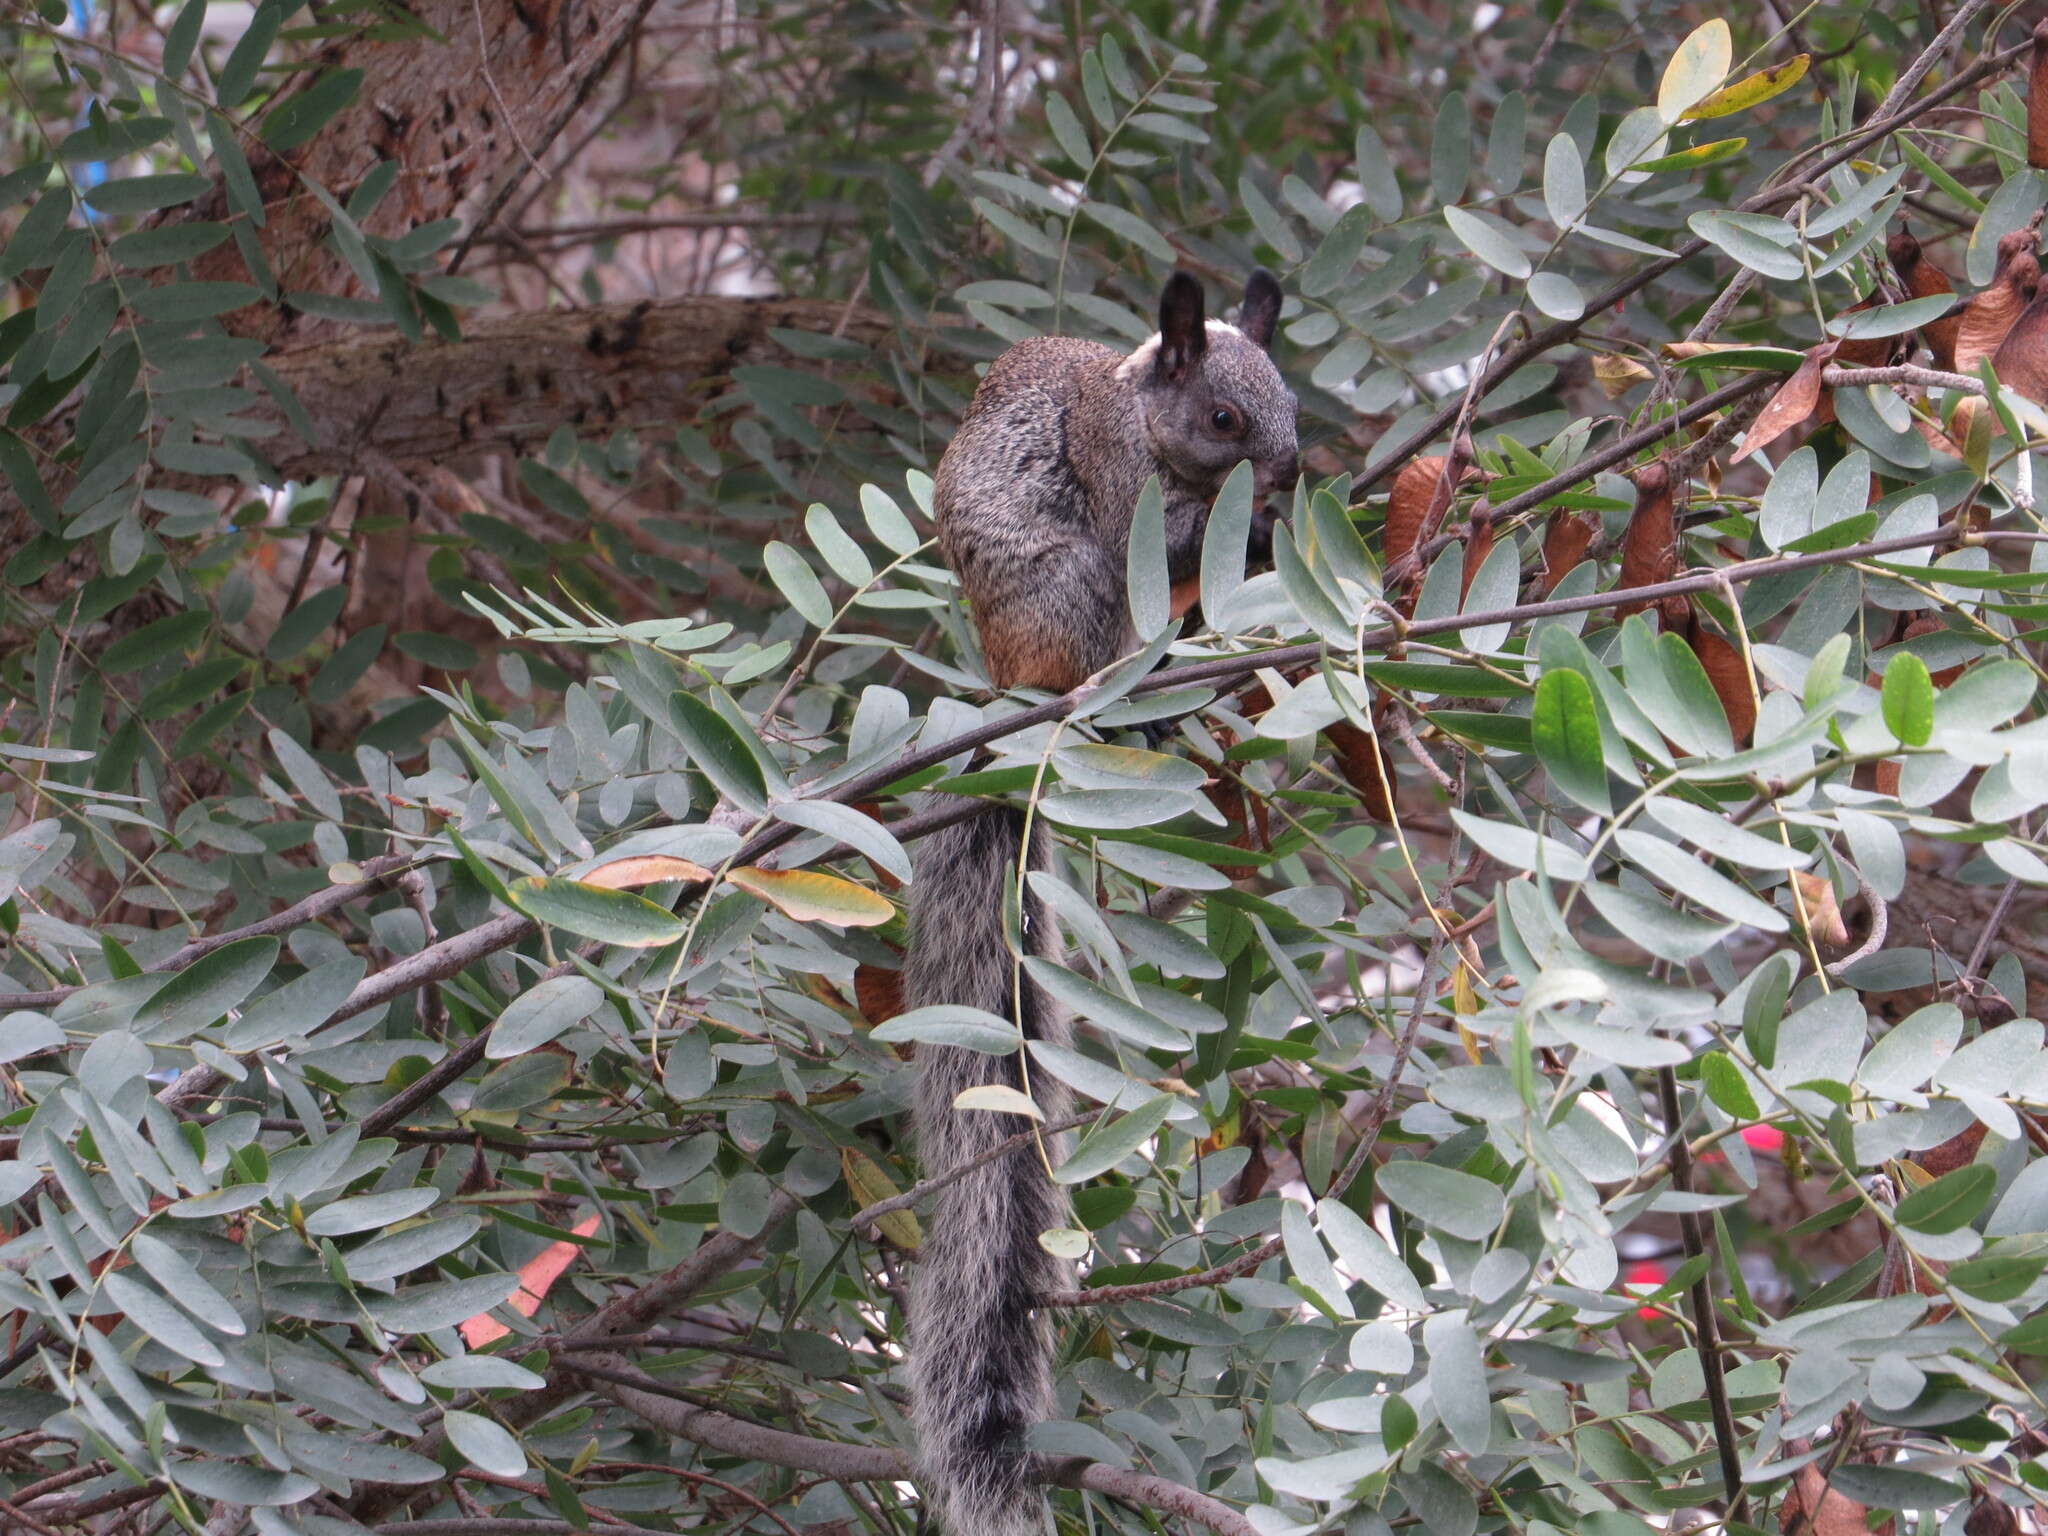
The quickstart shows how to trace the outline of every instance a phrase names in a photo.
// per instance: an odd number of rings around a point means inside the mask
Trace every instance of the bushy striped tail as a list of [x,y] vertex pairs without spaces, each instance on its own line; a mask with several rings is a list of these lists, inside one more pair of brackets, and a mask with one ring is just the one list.
[[[1066,1202],[1031,1142],[962,1175],[938,1193],[911,1289],[910,1371],[922,1487],[949,1536],[1039,1536],[1045,1513],[1022,1441],[1030,1426],[1052,1409],[1053,1328],[1037,1297],[1070,1282],[1067,1266],[1039,1245],[1040,1232],[1066,1224]],[[1013,966],[1002,932],[1005,872],[1016,868],[1023,830],[1022,814],[1005,808],[941,830],[925,840],[911,897],[912,942],[903,980],[906,1008],[949,1002],[1016,1018]],[[1023,1052],[1002,1056],[930,1044],[918,1046],[917,1126],[926,1176],[957,1170],[1031,1125],[1024,1117],[952,1107],[962,1089],[991,1082],[1025,1090],[1030,1063]],[[1069,1023],[1028,980],[1021,989],[1025,1038],[1065,1042]],[[1057,948],[1040,905],[1026,890],[1023,908],[1027,953],[1057,960]],[[1041,1073],[1029,1073],[1028,1088],[1049,1121],[1065,1117],[1068,1098]],[[1047,867],[1043,834],[1034,832],[1031,868]]]

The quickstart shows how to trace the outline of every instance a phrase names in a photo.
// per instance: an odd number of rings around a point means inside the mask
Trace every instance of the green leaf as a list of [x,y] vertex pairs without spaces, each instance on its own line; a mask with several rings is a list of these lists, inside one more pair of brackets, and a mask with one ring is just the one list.
[[1177,257],[1171,243],[1144,219],[1124,208],[1111,204],[1091,200],[1083,203],[1082,212],[1115,235],[1129,242],[1162,262],[1173,262]]
[[1373,214],[1369,207],[1361,204],[1346,210],[1330,229],[1302,270],[1299,280],[1301,291],[1306,297],[1320,297],[1337,289],[1349,278],[1363,250],[1373,222]]
[[766,801],[767,788],[760,764],[735,727],[720,712],[690,693],[679,691],[669,697],[669,723],[693,761],[718,790],[748,808],[759,807]]
[[273,728],[267,735],[268,742],[290,781],[306,801],[308,810],[327,821],[338,822],[344,818],[344,810],[338,793],[325,771],[306,749],[281,729]]
[[1883,718],[1887,727],[1900,742],[1908,746],[1923,746],[1932,734],[1934,718],[1934,697],[1931,677],[1924,661],[1913,652],[1899,651],[1893,654],[1884,672],[1881,700]]
[[492,1031],[485,1052],[487,1059],[502,1060],[524,1054],[550,1042],[597,1011],[604,1003],[604,992],[587,977],[572,974],[543,979],[508,1004]]
[[1476,256],[1505,275],[1517,279],[1529,279],[1533,269],[1528,257],[1515,240],[1513,227],[1497,217],[1452,205],[1444,208],[1443,215],[1453,234]]
[[193,200],[210,189],[211,183],[207,177],[186,173],[168,173],[129,177],[108,181],[86,190],[81,199],[98,212],[115,215],[131,215],[179,205]]
[[1492,1236],[1505,1216],[1505,1199],[1499,1187],[1491,1182],[1453,1169],[1415,1160],[1403,1159],[1387,1163],[1380,1171],[1375,1185],[1380,1193],[1414,1218],[1467,1241],[1482,1241]]
[[1170,589],[1165,542],[1163,494],[1158,476],[1148,476],[1135,505],[1127,549],[1127,598],[1135,632],[1140,640],[1149,640],[1170,622]]
[[1720,249],[1741,264],[1765,276],[1780,279],[1798,279],[1806,270],[1796,250],[1798,231],[1785,220],[1768,215],[1710,210],[1692,214],[1687,223],[1694,233]]
[[687,927],[674,913],[635,893],[557,877],[532,876],[510,882],[506,890],[515,908],[534,920],[600,942],[630,948],[645,948],[676,941]]
[[100,667],[109,676],[121,676],[157,662],[187,654],[211,629],[213,618],[202,608],[169,615],[145,625],[109,645],[101,657]]
[[1249,460],[1242,460],[1231,470],[1215,500],[1201,546],[1200,589],[1204,615],[1213,625],[1244,580],[1246,555],[1253,510],[1253,466]]
[[1901,1200],[1895,1208],[1895,1217],[1901,1225],[1935,1235],[1953,1232],[1973,1220],[1989,1201],[1997,1182],[1997,1171],[1988,1164],[1974,1163],[1940,1177]]
[[219,1367],[225,1365],[225,1357],[191,1320],[157,1292],[122,1273],[108,1272],[99,1281],[106,1295],[137,1327],[167,1349],[203,1367]]
[[137,1015],[138,1023],[147,1023],[149,1039],[165,1043],[179,1042],[236,1009],[270,973],[281,949],[276,937],[260,936],[232,941],[198,958],[164,984]]
[[1741,1123],[1753,1122],[1761,1118],[1761,1112],[1741,1073],[1731,1058],[1722,1051],[1709,1051],[1699,1058],[1701,1080],[1709,1098],[1733,1119]]
[[265,118],[257,131],[272,150],[282,153],[305,146],[335,116],[354,101],[365,75],[361,68],[332,70],[282,101]]
[[1136,1110],[1088,1133],[1065,1160],[1053,1172],[1054,1179],[1061,1184],[1081,1183],[1108,1171],[1136,1153],[1159,1132],[1175,1102],[1172,1094],[1161,1094]]
[[1827,326],[1829,333],[1847,339],[1878,338],[1902,334],[1919,328],[1942,318],[1957,302],[1952,294],[1936,294],[1899,303],[1839,314],[1830,319]]
[[799,552],[784,542],[777,540],[768,543],[763,550],[765,569],[780,593],[807,622],[820,629],[828,627],[833,620],[834,606],[814,572]]
[[1049,90],[1043,97],[1048,125],[1059,148],[1075,166],[1085,171],[1094,166],[1094,153],[1082,124],[1065,97]]
[[1531,720],[1534,751],[1557,789],[1582,806],[1604,816],[1612,812],[1598,716],[1591,687],[1582,673],[1559,667],[1545,672],[1537,686]]
[[229,238],[231,231],[224,223],[192,222],[166,225],[136,232],[115,240],[109,249],[110,258],[119,265],[139,269],[154,268],[192,260],[219,246]]

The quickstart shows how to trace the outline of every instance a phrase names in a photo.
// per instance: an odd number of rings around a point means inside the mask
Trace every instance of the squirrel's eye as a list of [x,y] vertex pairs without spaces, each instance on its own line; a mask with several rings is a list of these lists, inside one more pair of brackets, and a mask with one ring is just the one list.
[[1239,423],[1235,412],[1226,407],[1219,407],[1212,413],[1211,421],[1212,428],[1221,433],[1228,433],[1236,430]]

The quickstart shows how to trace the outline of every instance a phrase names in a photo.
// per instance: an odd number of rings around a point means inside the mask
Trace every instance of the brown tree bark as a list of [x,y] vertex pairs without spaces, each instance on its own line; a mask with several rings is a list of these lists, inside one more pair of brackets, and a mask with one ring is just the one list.
[[585,309],[508,313],[476,319],[458,342],[431,340],[409,346],[392,332],[359,333],[274,355],[269,363],[295,394],[323,440],[308,444],[289,431],[263,443],[279,472],[296,479],[359,468],[359,455],[374,449],[401,464],[435,463],[483,453],[528,453],[565,423],[582,436],[604,436],[616,429],[657,428],[690,419],[736,365],[760,362],[812,368],[779,345],[769,332],[786,328],[874,344],[887,335],[893,322],[875,311],[823,300],[693,296]]
[[[280,157],[251,136],[242,144],[265,203],[262,250],[284,290],[368,297],[359,278],[329,241],[330,214],[303,184],[310,179],[344,203],[367,174],[383,160],[399,164],[398,182],[364,223],[367,232],[391,237],[458,213],[466,198],[504,175],[520,175],[549,145],[617,57],[653,0],[421,0],[410,13],[447,41],[439,47],[412,37],[391,41],[345,40],[322,53],[323,68],[360,67],[365,75],[354,102],[302,149]],[[330,334],[335,324],[266,303],[226,317],[230,333],[275,344]],[[231,243],[193,264],[195,277],[245,280],[244,263]],[[219,220],[232,216],[223,182],[177,214],[177,220]]]

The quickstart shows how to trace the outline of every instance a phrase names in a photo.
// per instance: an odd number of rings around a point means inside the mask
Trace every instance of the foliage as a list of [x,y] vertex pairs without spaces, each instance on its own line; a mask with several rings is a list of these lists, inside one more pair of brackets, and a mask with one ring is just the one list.
[[[1785,27],[1678,6],[1423,7],[1328,16],[1289,1],[1008,14],[1003,78],[945,11],[756,7],[704,47],[726,86],[698,148],[742,200],[750,263],[875,328],[785,326],[656,432],[552,420],[513,467],[424,463],[313,418],[286,381],[296,346],[409,347],[396,394],[541,297],[509,245],[488,286],[455,269],[489,244],[450,212],[410,224],[432,174],[381,156],[324,185],[390,59],[462,47],[470,8],[330,15],[271,0],[226,36],[189,0],[146,39],[70,30],[54,4],[7,22],[0,464],[18,537],[5,565],[0,1180],[0,1494],[32,1529],[343,1530],[910,1527],[899,1300],[919,1237],[905,1109],[918,1043],[1016,1051],[1012,1026],[959,1008],[886,1016],[917,836],[959,806],[1021,800],[1058,833],[1059,869],[1030,877],[1074,954],[1033,974],[1085,1023],[1076,1049],[1028,1049],[1088,1110],[1065,1161],[1084,1291],[1062,1296],[1061,1414],[1032,1445],[1094,1464],[1055,1499],[1062,1527],[1191,1519],[1228,1531],[1643,1532],[1674,1519],[1842,1533],[1895,1518],[1995,1532],[2040,1489],[2048,1065],[2024,970],[2038,950],[2048,535],[2034,508],[2031,309],[1968,357],[1888,239],[1908,220],[1986,326],[2019,271],[1998,250],[2048,199],[2010,16],[1966,4],[1939,36],[1905,3],[1814,7]],[[929,537],[930,475],[983,357],[1042,331],[1135,343],[1173,263],[1234,283],[1255,260],[1280,272],[1310,465],[1264,571],[1243,573],[1249,480],[1218,500],[1195,624],[1167,620],[1157,538],[1130,541],[1137,655],[1075,697],[988,701],[967,615]],[[517,205],[586,299],[618,296],[620,232],[589,250]],[[697,183],[654,151],[606,215],[654,216]],[[331,291],[265,245],[311,200]],[[318,447],[347,469],[293,485],[276,466]]]

